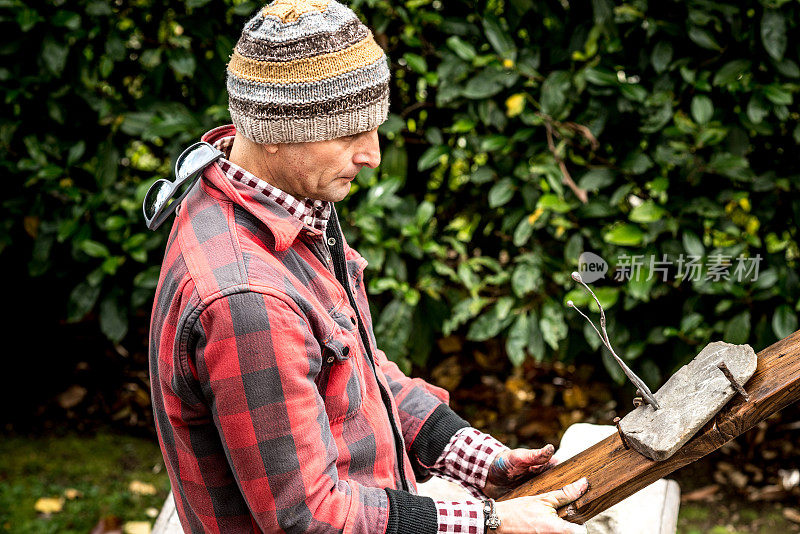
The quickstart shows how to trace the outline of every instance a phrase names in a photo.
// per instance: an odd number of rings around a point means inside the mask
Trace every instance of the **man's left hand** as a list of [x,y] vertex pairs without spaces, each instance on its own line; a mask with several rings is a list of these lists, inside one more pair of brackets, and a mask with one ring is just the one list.
[[490,466],[483,492],[488,497],[497,499],[502,496],[510,490],[525,481],[557,464],[558,460],[552,457],[555,451],[554,445],[549,444],[540,449],[525,449],[519,448],[505,451],[497,455]]

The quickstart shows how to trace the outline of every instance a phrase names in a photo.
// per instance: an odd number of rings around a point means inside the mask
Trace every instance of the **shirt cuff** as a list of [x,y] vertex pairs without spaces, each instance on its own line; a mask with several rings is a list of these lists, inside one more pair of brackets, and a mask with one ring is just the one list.
[[486,483],[490,465],[498,454],[509,449],[493,437],[472,427],[467,427],[461,429],[454,434],[431,469],[443,478],[454,481],[466,489],[476,498],[486,498],[482,491]]
[[471,501],[462,501],[458,502],[446,501],[435,501],[438,517],[438,533],[447,533],[484,534],[485,522],[483,515],[483,507],[482,503]]

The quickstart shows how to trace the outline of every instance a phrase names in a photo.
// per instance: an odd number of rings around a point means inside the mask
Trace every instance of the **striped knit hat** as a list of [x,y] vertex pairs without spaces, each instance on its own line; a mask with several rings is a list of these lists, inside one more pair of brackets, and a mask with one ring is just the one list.
[[333,0],[274,0],[247,22],[227,66],[227,84],[230,114],[237,131],[256,143],[284,143],[320,141],[358,133],[375,128],[386,120],[389,106],[389,72],[386,56],[368,29],[351,9]]

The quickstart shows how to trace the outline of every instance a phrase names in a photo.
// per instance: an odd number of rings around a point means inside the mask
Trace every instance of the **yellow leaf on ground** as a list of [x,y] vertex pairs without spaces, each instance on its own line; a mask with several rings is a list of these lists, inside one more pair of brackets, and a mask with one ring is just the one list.
[[34,506],[35,510],[41,513],[48,514],[57,513],[61,511],[65,500],[61,497],[44,497],[37,500]]
[[72,488],[67,488],[64,492],[64,496],[68,499],[72,500],[83,496],[83,493],[76,489]]
[[151,524],[147,521],[131,521],[123,524],[123,530],[124,534],[151,534]]
[[146,483],[137,480],[133,480],[129,485],[129,491],[136,494],[143,495],[155,495],[157,492],[156,488],[152,484]]

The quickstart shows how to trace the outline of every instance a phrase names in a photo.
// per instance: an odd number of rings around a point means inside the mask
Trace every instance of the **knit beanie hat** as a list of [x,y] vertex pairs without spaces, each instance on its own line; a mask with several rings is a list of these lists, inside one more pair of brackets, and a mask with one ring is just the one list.
[[386,56],[368,28],[363,25],[352,10],[334,0],[273,0],[246,23],[227,66],[227,85],[230,114],[237,131],[256,143],[283,143],[319,141],[355,134],[375,128],[386,120],[389,106],[389,70]]

